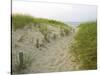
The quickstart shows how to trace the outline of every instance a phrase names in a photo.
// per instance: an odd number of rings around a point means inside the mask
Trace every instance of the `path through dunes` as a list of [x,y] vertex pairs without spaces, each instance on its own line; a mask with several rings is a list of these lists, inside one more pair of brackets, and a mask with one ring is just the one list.
[[32,73],[51,72],[56,72],[67,71],[78,70],[78,64],[77,66],[75,62],[73,62],[73,56],[71,56],[71,54],[69,52],[69,48],[73,39],[73,37],[75,33],[73,32],[70,33],[70,34],[61,38],[51,42],[52,43],[47,43],[44,48],[42,48],[40,49],[35,57],[35,59],[32,63],[32,65],[25,70],[24,73],[26,72],[27,74],[27,72]]
[[[58,72],[67,71],[78,70],[78,66],[75,61],[73,55],[71,55],[69,46],[70,47],[74,38],[74,36],[76,32],[72,30],[73,29],[69,26],[61,22],[51,20],[43,19],[38,19],[36,18],[33,23],[33,18],[31,18],[27,16],[22,16],[18,15],[14,17],[13,18],[12,38],[12,72],[15,73],[35,73],[52,72]],[[28,19],[30,19],[28,18],[32,19],[32,23],[31,23],[25,20]],[[20,21],[19,18],[23,19],[23,21]],[[20,57],[20,53],[24,54]],[[20,60],[20,58],[22,59],[23,57],[23,61]],[[19,63],[24,62],[21,64]],[[22,66],[23,64],[23,68]]]

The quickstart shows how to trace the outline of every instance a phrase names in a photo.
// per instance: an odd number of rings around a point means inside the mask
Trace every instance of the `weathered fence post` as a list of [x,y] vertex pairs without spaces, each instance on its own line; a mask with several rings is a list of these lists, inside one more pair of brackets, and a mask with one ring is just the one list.
[[49,43],[50,42],[48,38],[48,34],[47,32],[44,36],[44,39]]
[[64,36],[64,30],[61,30],[60,32],[61,36]]
[[55,39],[57,38],[55,33],[53,36],[54,40]]
[[39,39],[37,39],[36,42],[36,47],[39,48]]
[[23,52],[19,52],[19,65],[21,70],[23,67],[23,59],[24,61],[23,56]]

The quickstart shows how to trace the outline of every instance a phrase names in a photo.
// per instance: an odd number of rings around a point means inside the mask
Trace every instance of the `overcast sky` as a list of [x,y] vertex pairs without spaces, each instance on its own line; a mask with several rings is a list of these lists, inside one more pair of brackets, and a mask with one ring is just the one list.
[[31,15],[35,17],[46,18],[53,19],[65,22],[82,22],[87,21],[96,20],[97,16],[97,8],[96,6],[86,5],[79,5],[73,4],[75,5],[69,4],[60,4],[48,3],[32,2],[31,2],[27,0],[28,1],[13,1],[12,4],[12,13],[14,14],[16,13],[27,14]]

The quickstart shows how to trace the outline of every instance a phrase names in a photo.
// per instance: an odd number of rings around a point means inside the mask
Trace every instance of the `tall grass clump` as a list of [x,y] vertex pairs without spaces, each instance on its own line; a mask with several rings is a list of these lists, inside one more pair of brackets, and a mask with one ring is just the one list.
[[30,55],[23,52],[23,56],[22,55],[20,56],[20,55],[22,52],[20,52],[18,56],[20,57],[18,59],[16,59],[16,65],[13,61],[12,63],[15,65],[12,65],[12,74],[24,74],[27,69],[28,71],[28,68],[33,64],[31,63],[35,60],[34,59],[30,53]]
[[78,58],[78,61],[76,61],[81,63],[80,68],[80,69],[84,70],[88,69],[86,70],[91,69],[96,69],[97,67],[97,23],[95,22],[86,22],[88,23],[83,23],[79,25],[78,30],[75,37],[75,40],[71,48],[72,55],[73,54],[76,58],[77,60]]
[[32,17],[28,15],[16,14],[17,15],[12,15],[12,23],[14,30],[18,29],[19,28],[23,28],[24,26],[29,24],[33,22],[33,17]]

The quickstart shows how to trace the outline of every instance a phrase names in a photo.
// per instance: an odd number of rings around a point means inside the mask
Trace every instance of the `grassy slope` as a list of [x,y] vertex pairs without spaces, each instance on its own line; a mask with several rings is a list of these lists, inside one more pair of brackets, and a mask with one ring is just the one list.
[[[39,24],[43,24],[41,23],[54,26],[62,28],[67,32],[70,30],[70,27],[62,22],[54,20],[47,19],[39,18],[35,18],[31,16],[27,15],[17,14],[13,15],[12,16],[12,21],[13,27],[15,30],[19,28],[23,28],[25,26],[31,24],[29,23]],[[45,28],[45,27],[44,26],[44,28]]]
[[78,58],[75,58],[79,60],[76,62],[81,62],[82,64],[80,68],[83,69],[96,69],[97,67],[97,36],[96,38],[97,34],[97,26],[96,22],[87,22],[89,23],[84,23],[80,24],[79,29],[75,37],[75,43],[73,43],[72,50],[71,52]]

